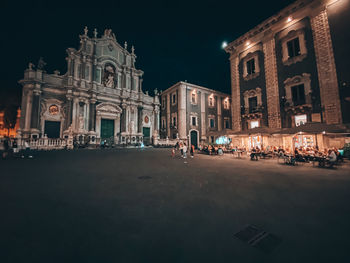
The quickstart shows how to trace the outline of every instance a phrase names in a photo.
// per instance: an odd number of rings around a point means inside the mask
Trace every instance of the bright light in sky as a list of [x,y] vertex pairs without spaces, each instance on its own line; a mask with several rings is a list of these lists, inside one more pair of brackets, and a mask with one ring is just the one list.
[[222,44],[222,48],[226,48],[227,46],[227,42],[225,40]]

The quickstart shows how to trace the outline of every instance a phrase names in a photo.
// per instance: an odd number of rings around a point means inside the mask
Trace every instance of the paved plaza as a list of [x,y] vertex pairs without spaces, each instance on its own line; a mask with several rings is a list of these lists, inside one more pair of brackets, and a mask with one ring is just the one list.
[[[34,159],[24,159],[0,160],[1,175],[0,180],[0,262],[82,262],[87,263],[132,262],[213,262],[274,262],[278,263],[299,262],[350,262],[350,205],[350,167],[349,163],[335,169],[323,169],[306,165],[293,167],[277,163],[277,160],[261,160],[254,162],[247,159],[235,159],[231,155],[217,156],[197,155],[186,163],[180,157],[171,158],[169,149],[118,149],[39,152]],[[278,237],[279,241],[267,251],[239,239],[234,235],[249,224]]]

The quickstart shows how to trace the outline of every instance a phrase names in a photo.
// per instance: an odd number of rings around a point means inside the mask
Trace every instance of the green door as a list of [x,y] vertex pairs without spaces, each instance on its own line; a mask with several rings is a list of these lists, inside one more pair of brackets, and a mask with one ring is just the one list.
[[198,147],[198,132],[193,130],[193,131],[190,132],[191,140],[191,144],[194,145],[195,149],[199,148]]
[[151,143],[150,136],[150,128],[148,127],[143,127],[143,141],[145,145],[149,145]]
[[114,137],[114,120],[106,119],[101,119],[101,138],[104,139]]

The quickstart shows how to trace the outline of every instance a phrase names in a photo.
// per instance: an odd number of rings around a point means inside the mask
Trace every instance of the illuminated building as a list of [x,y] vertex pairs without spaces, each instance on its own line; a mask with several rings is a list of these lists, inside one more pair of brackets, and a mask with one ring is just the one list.
[[[249,135],[252,143],[252,137],[266,134],[266,144],[275,145],[284,144],[282,135],[292,134],[299,131],[303,134],[307,129],[309,134],[320,134],[325,130],[335,134],[333,144],[338,147],[342,146],[347,139],[343,135],[349,132],[350,114],[350,67],[349,62],[350,52],[348,45],[350,38],[348,27],[350,23],[350,1],[346,0],[299,0],[279,12],[229,44],[225,49],[230,56],[232,99],[232,124],[234,133],[241,136]],[[332,146],[332,139],[326,146]],[[313,142],[317,141],[316,137],[312,135],[313,137]]]
[[110,29],[106,29],[100,38],[95,28],[92,37],[88,36],[88,30],[85,26],[84,34],[80,36],[80,46],[78,50],[71,48],[67,48],[67,72],[63,75],[56,71],[51,75],[44,71],[45,63],[41,60],[35,69],[32,63],[25,71],[23,79],[18,82],[23,85],[22,106],[22,116],[20,124],[20,133],[23,138],[67,138],[70,134],[79,142],[98,143],[102,140],[111,140],[117,144],[151,143],[151,135],[158,133],[159,100],[157,94],[153,97],[142,91],[142,81],[143,71],[135,68],[136,56],[134,46],[129,52],[126,41],[123,47],[118,43],[114,34]]
[[226,130],[231,129],[231,102],[230,95],[196,85],[185,82],[179,82],[161,93],[161,115],[160,132],[161,138],[179,139],[184,141],[188,141],[197,147],[199,143],[214,143],[217,136],[224,134]]

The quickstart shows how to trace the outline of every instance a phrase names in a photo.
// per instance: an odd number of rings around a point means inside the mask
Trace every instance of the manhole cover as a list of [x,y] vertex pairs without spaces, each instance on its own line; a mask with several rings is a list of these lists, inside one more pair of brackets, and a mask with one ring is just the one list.
[[139,177],[138,178],[138,179],[143,180],[147,180],[153,178],[150,176],[141,176]]
[[243,229],[237,232],[237,233],[233,235],[240,240],[246,243],[267,253],[269,253],[273,250],[282,242],[281,238],[280,238],[275,235],[262,230],[257,227],[253,225],[248,225]]

